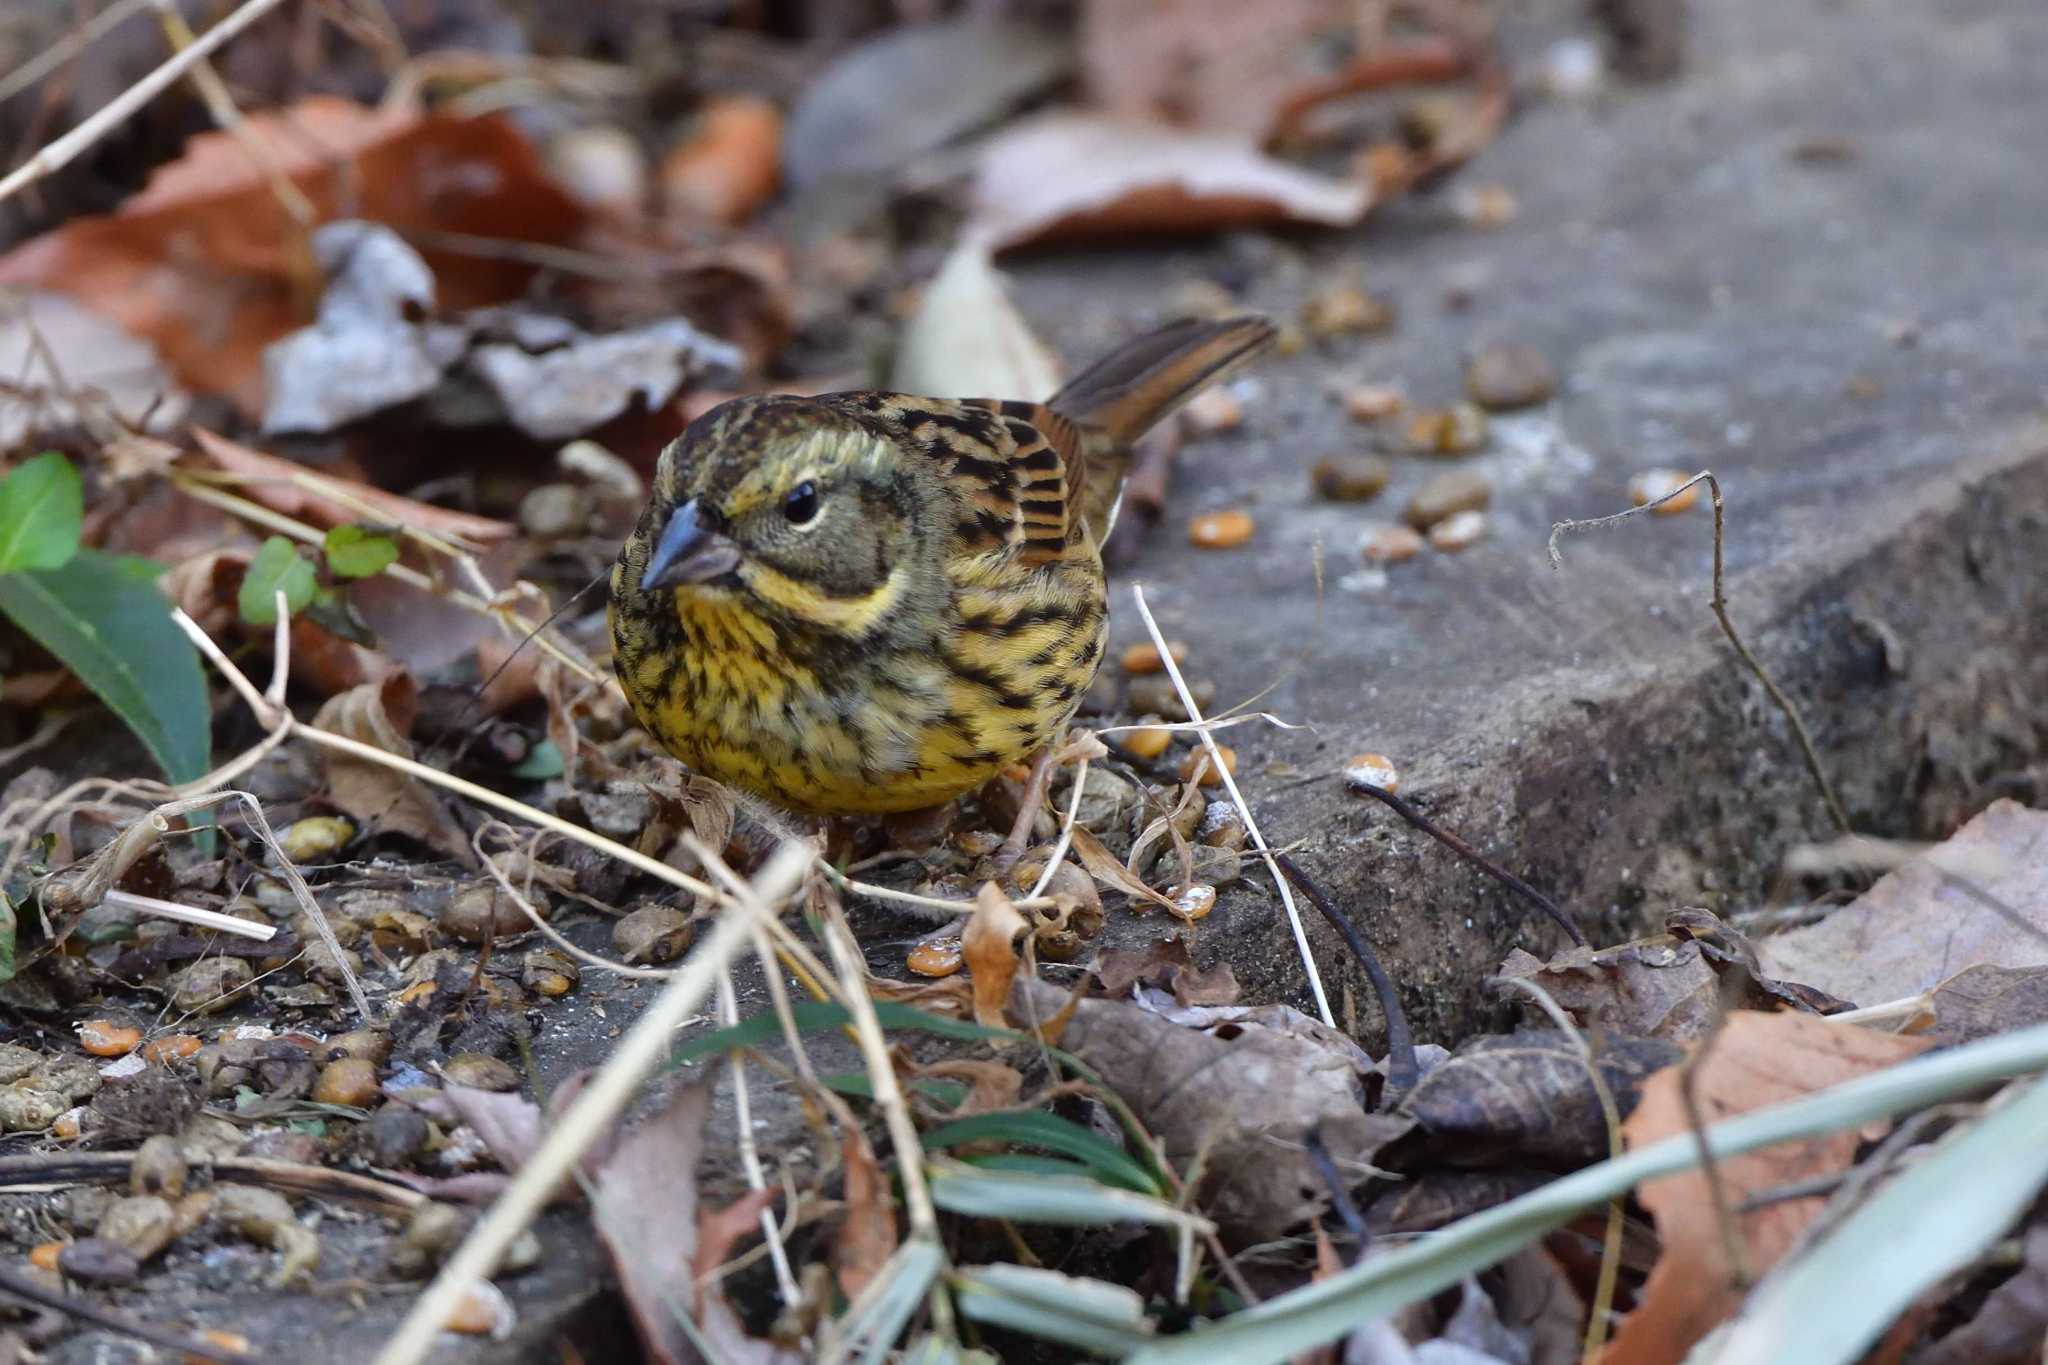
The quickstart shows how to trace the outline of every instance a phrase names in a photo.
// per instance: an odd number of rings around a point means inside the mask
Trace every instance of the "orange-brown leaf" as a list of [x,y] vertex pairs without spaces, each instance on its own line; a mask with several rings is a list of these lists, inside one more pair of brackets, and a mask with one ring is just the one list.
[[983,884],[962,937],[963,955],[972,978],[974,1015],[983,1027],[1006,1028],[1004,1008],[1020,963],[1016,945],[1017,938],[1029,929],[1031,924],[994,882]]

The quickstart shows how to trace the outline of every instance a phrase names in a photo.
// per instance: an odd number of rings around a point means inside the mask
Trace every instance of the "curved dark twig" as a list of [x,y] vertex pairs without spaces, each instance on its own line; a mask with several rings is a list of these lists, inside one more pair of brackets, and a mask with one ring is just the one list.
[[1379,799],[1404,819],[1541,909],[1568,934],[1577,946],[1586,946],[1587,939],[1570,914],[1545,895],[1477,851],[1455,834],[1436,825],[1390,791],[1364,782],[1346,781],[1347,789]]
[[1354,1243],[1350,1259],[1354,1265],[1366,1252],[1370,1236],[1369,1227],[1351,1195],[1348,1183],[1324,1144],[1319,1125],[1310,1129],[1304,1141],[1304,1147],[1310,1163],[1325,1186],[1335,1213]]
[[90,1323],[104,1329],[192,1359],[200,1359],[227,1365],[241,1365],[254,1357],[196,1337],[136,1319],[127,1314],[51,1288],[9,1266],[0,1263],[0,1292]]
[[1395,1100],[1412,1089],[1419,1079],[1419,1067],[1412,1035],[1393,986],[1373,950],[1353,923],[1285,852],[1274,852],[1275,861],[1295,887],[1303,892],[1344,938],[1366,972],[1387,1022],[1388,1046],[1386,1097]]

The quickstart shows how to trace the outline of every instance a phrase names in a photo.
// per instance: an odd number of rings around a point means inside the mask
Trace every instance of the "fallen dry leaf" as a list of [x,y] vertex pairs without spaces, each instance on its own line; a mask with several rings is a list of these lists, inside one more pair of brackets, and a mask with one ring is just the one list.
[[752,95],[714,95],[709,98],[679,142],[666,153],[658,171],[665,209],[688,223],[734,226],[746,219],[773,195],[780,177],[781,114],[771,101]]
[[1820,923],[1779,934],[1758,943],[1759,958],[1771,975],[1795,979],[1865,1007],[1919,994],[1968,967],[1986,965],[2014,968],[2048,966],[2048,814],[2002,799],[1994,802],[1943,844],[1885,876],[1855,902],[1830,912]]
[[[469,838],[458,821],[427,787],[393,768],[323,748],[330,801],[360,823],[365,833],[385,832],[403,834],[471,867],[476,862]],[[407,673],[395,672],[379,682],[365,684],[330,698],[315,716],[314,725],[407,759],[415,757],[409,735],[418,697],[417,685]]]
[[1111,890],[1123,892],[1136,900],[1153,904],[1172,912],[1178,909],[1176,903],[1146,884],[1122,863],[1088,830],[1077,824],[1071,829],[1071,844],[1085,869],[1098,881]]
[[442,508],[357,482],[311,471],[294,462],[261,452],[196,426],[191,429],[201,456],[218,468],[247,480],[239,491],[277,511],[307,521],[323,529],[364,520],[364,513],[315,490],[320,481],[373,509],[377,516],[390,523],[460,542],[487,544],[513,537],[518,529],[511,523]]
[[975,1021],[986,1027],[1006,1027],[1003,1010],[1021,961],[1017,948],[1018,937],[1028,931],[1032,925],[995,883],[987,882],[978,893],[974,909],[962,934],[963,956],[972,980]]
[[1664,939],[1597,950],[1582,946],[1561,951],[1545,963],[1522,949],[1514,949],[1498,970],[1502,977],[1527,980],[1541,987],[1582,1026],[1599,1028],[1612,1035],[1661,1038],[1683,1043],[1701,1036],[1710,1028],[1719,1010],[1719,981],[1696,942],[1679,943]]
[[894,1252],[898,1241],[891,1184],[883,1172],[865,1135],[856,1128],[846,1133],[841,1144],[845,1186],[844,1195],[845,1211],[832,1247],[833,1270],[840,1289],[849,1300],[856,1298]]
[[[1552,1165],[1581,1164],[1608,1155],[1609,1143],[1604,1113],[1575,1042],[1553,1029],[1473,1038],[1432,1069],[1401,1099],[1397,1112],[1414,1121],[1417,1130],[1402,1146],[1460,1166],[1510,1161]],[[1625,1117],[1635,1108],[1644,1079],[1679,1060],[1680,1048],[1661,1039],[1607,1037],[1594,1052],[1595,1062],[1620,1114]]]
[[[1175,1022],[1175,1012],[1154,1012],[1127,1002],[1096,999],[1077,1002],[1060,1044],[1101,1073],[1106,1084],[1131,1105],[1176,1169],[1188,1169],[1199,1153],[1207,1173],[1195,1202],[1234,1239],[1263,1242],[1300,1227],[1321,1207],[1323,1183],[1304,1151],[1305,1136],[1315,1129],[1340,1170],[1360,1170],[1383,1146],[1412,1127],[1411,1120],[1365,1112],[1363,1083],[1369,1064],[1345,1036],[1284,1007],[1187,1010],[1180,1017],[1228,1024],[1215,1030]],[[1061,989],[1024,977],[1011,1000],[1019,1019],[1049,1016],[1069,1003]]]
[[1233,135],[1186,132],[1163,125],[1061,112],[1021,123],[992,138],[982,151],[975,176],[968,233],[998,250],[1033,243],[1165,233],[1209,232],[1227,228],[1290,223],[1345,227],[1359,222],[1372,205],[1373,195],[1364,185],[1331,180],[1262,154],[1250,139]]
[[1195,968],[1186,941],[1178,937],[1155,938],[1145,949],[1111,949],[1103,953],[1094,970],[1106,996],[1126,997],[1136,985],[1148,985],[1169,992],[1181,1006],[1235,1005],[1240,988],[1230,964],[1221,962],[1207,972]]
[[[1695,1169],[1649,1181],[1637,1190],[1637,1199],[1654,1215],[1664,1251],[1600,1361],[1602,1365],[1662,1365],[1683,1355],[1740,1306],[1744,1292],[1735,1285],[1706,1176]],[[1695,1077],[1700,1106],[1708,1123],[1799,1098],[1897,1063],[1924,1051],[1929,1044],[1798,1014],[1739,1011],[1730,1013]],[[1840,1172],[1850,1166],[1862,1137],[1856,1131],[1844,1131],[1719,1160],[1719,1177],[1731,1203],[1780,1186]],[[1735,1218],[1751,1275],[1764,1274],[1790,1247],[1826,1202],[1823,1196],[1778,1201]],[[1681,1070],[1674,1065],[1649,1078],[1623,1132],[1631,1149],[1690,1131],[1681,1091]]]
[[917,310],[903,329],[890,375],[890,386],[903,392],[956,397],[1004,396],[1037,401],[1050,397],[1061,380],[1059,363],[1034,334],[1014,306],[984,244],[971,240],[958,243],[925,289]]
[[921,1066],[910,1064],[916,1077],[964,1082],[969,1086],[969,1093],[960,1104],[943,1115],[943,1121],[951,1121],[1014,1106],[1018,1102],[1024,1079],[1016,1069],[999,1061],[968,1058],[949,1058]]
[[[146,188],[109,216],[76,218],[0,257],[0,283],[31,285],[63,292],[158,346],[180,379],[194,391],[225,394],[252,418],[262,409],[262,348],[308,320],[317,281],[306,233],[284,208],[234,137],[214,131],[193,137],[180,159],[156,171]],[[565,243],[584,221],[581,210],[549,180],[532,145],[509,119],[424,115],[402,103],[376,109],[317,95],[281,111],[248,115],[245,134],[260,139],[315,208],[316,218],[361,217],[401,230],[458,233],[529,242]],[[536,270],[504,256],[429,250],[443,307],[475,307],[519,297]]]
[[100,415],[93,428],[171,432],[184,418],[190,400],[166,372],[154,346],[60,293],[23,290],[0,292],[0,450],[18,449],[33,435],[61,430]]
[[1951,1045],[2029,1027],[2048,1021],[2048,967],[2013,968],[1981,965],[1966,968],[1936,986],[1926,1007],[1933,1021],[1923,1032],[1928,1041],[1941,1045]]

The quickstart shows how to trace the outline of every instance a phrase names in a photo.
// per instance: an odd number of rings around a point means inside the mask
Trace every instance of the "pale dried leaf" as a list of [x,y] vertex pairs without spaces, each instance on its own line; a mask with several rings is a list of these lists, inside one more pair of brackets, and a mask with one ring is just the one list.
[[972,979],[975,1020],[985,1027],[1005,1027],[1003,1009],[1021,961],[1016,944],[1019,935],[1029,931],[1031,924],[994,882],[983,884],[962,936],[962,953]]
[[983,244],[965,239],[955,246],[926,288],[899,341],[889,383],[902,392],[945,397],[994,397],[1037,401],[1051,397],[1060,382],[1060,365],[1017,311]]
[[[404,834],[470,866],[475,860],[468,836],[454,816],[426,786],[392,767],[323,748],[330,801],[358,821],[366,833],[381,831]],[[417,701],[417,688],[409,675],[398,671],[379,682],[366,683],[329,699],[315,716],[314,725],[409,760],[415,755],[408,735]]]

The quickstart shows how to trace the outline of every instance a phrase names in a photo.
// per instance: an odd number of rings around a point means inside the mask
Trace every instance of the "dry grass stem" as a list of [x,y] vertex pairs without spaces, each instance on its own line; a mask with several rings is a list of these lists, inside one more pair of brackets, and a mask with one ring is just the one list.
[[400,1327],[376,1357],[375,1365],[419,1365],[433,1348],[442,1328],[471,1286],[483,1278],[530,1223],[586,1149],[620,1115],[640,1083],[668,1051],[673,1030],[696,1011],[712,991],[719,974],[763,922],[773,918],[772,908],[797,888],[814,855],[801,845],[783,844],[736,904],[722,914],[709,934],[618,1043],[607,1062],[596,1072],[508,1187],[416,1301]]
[[113,889],[105,893],[101,903],[106,906],[178,921],[264,942],[276,937],[277,928],[213,911],[183,905],[153,897]]
[[70,131],[47,145],[0,181],[0,202],[64,167],[229,41],[279,5],[282,0],[246,0],[243,5]]
[[1283,904],[1321,1020],[1332,1028],[1336,1025],[1291,886],[1278,864],[1218,747],[1173,658],[1168,643],[1152,615],[1141,585],[1133,584],[1132,593],[1136,606],[1181,702],[1202,739],[1209,759],[1240,815],[1256,850],[1261,854]]
[[[750,1095],[743,1055],[738,1049],[726,1054],[733,1090],[736,1142],[748,1188],[758,1192],[768,1188],[753,1128]],[[763,1208],[758,1219],[774,1270],[779,1292],[786,1307],[795,1309],[803,1296],[794,1276],[780,1230],[771,1209]],[[729,963],[721,967],[717,983],[719,1023],[729,1028],[739,1023],[737,998]]]

